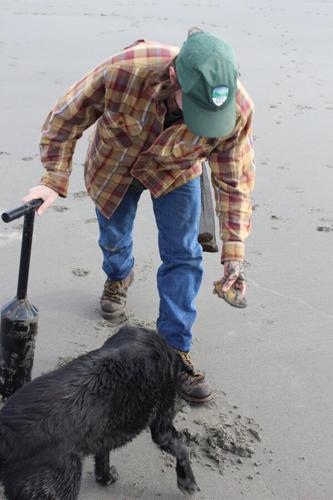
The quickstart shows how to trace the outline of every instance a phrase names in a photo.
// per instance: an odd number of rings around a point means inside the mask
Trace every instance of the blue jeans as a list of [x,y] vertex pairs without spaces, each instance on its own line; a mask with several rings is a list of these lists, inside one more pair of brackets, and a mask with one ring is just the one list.
[[[158,238],[159,250],[162,263],[158,270],[157,277],[157,282],[160,299],[159,316],[157,322],[157,328],[159,335],[163,336],[169,345],[186,352],[190,350],[192,338],[191,329],[196,315],[196,311],[194,302],[202,280],[202,249],[197,240],[201,207],[200,179],[199,177],[161,197],[152,199],[153,206],[158,232]],[[119,206],[110,219],[105,218],[96,208],[100,231],[99,244],[103,253],[103,269],[110,280],[122,280],[128,275],[132,268],[134,263],[132,252],[132,231],[138,202],[143,190],[131,185]]]

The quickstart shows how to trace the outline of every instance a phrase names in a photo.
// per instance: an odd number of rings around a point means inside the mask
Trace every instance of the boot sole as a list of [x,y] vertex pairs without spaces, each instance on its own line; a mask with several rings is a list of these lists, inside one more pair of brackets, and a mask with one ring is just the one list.
[[200,405],[201,404],[212,401],[214,398],[214,393],[212,393],[204,398],[200,398],[200,399],[192,397],[181,391],[180,390],[179,394],[183,399],[189,402]]
[[110,313],[106,312],[101,309],[101,314],[104,319],[106,319],[110,320],[118,318],[123,315],[124,315],[126,311],[126,307],[123,308],[123,309]]

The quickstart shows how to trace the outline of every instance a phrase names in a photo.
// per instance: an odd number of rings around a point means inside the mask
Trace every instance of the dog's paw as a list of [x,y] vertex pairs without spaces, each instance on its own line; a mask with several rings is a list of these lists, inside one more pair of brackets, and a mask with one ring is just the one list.
[[193,495],[199,491],[200,491],[200,489],[196,482],[193,479],[189,478],[181,478],[183,479],[178,478],[177,483],[178,487],[183,494],[188,495],[188,496]]
[[103,486],[107,486],[113,483],[118,480],[119,476],[117,470],[114,466],[111,466],[108,472],[102,475],[96,475],[96,482]]

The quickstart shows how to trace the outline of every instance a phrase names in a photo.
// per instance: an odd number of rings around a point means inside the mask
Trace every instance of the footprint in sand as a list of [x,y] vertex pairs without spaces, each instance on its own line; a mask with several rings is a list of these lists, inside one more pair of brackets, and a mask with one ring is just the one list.
[[77,277],[85,277],[89,275],[91,271],[86,269],[80,268],[72,268],[72,273]]
[[283,165],[279,165],[281,166],[276,167],[277,169],[282,170],[287,170],[290,168]]
[[137,282],[146,282],[148,278],[148,274],[151,272],[152,268],[152,263],[151,259],[147,260],[144,260],[141,266],[135,271],[137,276]]
[[281,224],[280,226],[277,224],[285,222],[281,217],[273,214],[270,217],[271,220],[275,222],[273,224],[271,227],[272,230],[277,230],[281,229]]
[[72,195],[74,199],[83,199],[87,197],[88,197],[88,193],[85,191],[80,191],[73,193],[73,195]]
[[59,205],[53,205],[51,208],[53,211],[61,213],[69,210],[69,208],[65,206]]
[[287,189],[293,191],[298,194],[304,193],[304,190],[301,189],[295,186],[287,186],[286,190]]

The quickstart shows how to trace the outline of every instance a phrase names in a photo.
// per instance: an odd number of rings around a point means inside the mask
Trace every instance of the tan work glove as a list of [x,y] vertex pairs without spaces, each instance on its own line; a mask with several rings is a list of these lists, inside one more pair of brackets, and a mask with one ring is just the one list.
[[246,283],[243,265],[243,261],[231,261],[233,260],[224,262],[224,275],[219,281],[215,281],[213,293],[224,299],[226,301],[231,305],[235,307],[243,308],[247,306],[247,301],[245,296],[246,290]]

